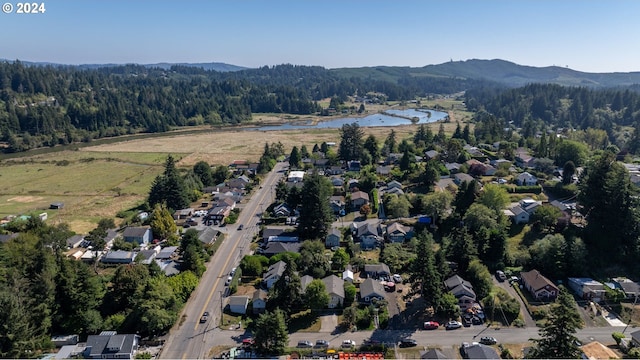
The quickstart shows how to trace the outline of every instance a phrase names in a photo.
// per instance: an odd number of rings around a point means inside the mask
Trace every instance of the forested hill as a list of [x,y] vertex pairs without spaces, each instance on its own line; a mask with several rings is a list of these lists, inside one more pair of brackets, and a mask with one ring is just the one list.
[[441,64],[415,68],[405,67],[388,67],[384,66],[356,68],[343,68],[331,70],[340,76],[349,77],[355,76],[359,77],[392,81],[407,77],[418,78],[430,77],[439,78],[482,79],[512,87],[522,86],[533,83],[548,83],[569,86],[579,86],[596,88],[629,86],[635,84],[640,84],[640,72],[616,73],[589,73],[577,71],[564,67],[555,66],[543,67],[535,67],[519,65],[511,62],[497,59],[491,60],[482,60],[474,59],[465,61],[453,61]]

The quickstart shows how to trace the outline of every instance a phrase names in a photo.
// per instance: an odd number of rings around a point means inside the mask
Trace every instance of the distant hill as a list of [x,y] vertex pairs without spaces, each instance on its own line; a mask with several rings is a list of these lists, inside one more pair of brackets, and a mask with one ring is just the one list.
[[[143,66],[152,68],[155,67],[164,69],[168,69],[172,66],[177,65],[198,68],[202,68],[205,70],[211,70],[221,72],[231,72],[249,69],[250,68],[235,65],[217,62],[207,63],[172,63],[162,62],[164,63],[148,64],[140,64]],[[86,64],[74,65],[45,62],[33,62],[20,60],[20,62],[27,66],[49,66],[76,67],[82,69],[93,69],[109,67],[116,67],[124,64],[116,64],[112,63],[104,64]],[[12,62],[15,60],[0,59],[0,61]]]
[[436,65],[429,65],[420,68],[402,67],[388,67],[384,66],[355,68],[340,68],[330,70],[340,76],[368,78],[377,80],[396,81],[403,77],[443,77],[469,79],[485,79],[513,87],[517,87],[532,83],[548,83],[569,86],[583,86],[596,88],[628,86],[640,83],[640,72],[614,73],[589,73],[556,66],[544,67],[536,67],[519,65],[512,62],[497,59],[491,60],[483,60],[473,59],[464,61],[454,61]]

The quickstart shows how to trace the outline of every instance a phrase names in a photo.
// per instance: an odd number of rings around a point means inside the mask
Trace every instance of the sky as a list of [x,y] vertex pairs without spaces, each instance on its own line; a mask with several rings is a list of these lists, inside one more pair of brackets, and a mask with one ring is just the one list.
[[248,67],[283,64],[316,65],[330,68],[386,65],[420,67],[432,64],[473,59],[501,59],[524,65],[540,67],[556,65],[586,72],[623,72],[640,71],[640,0],[599,1],[587,0],[384,0],[323,0],[254,1],[242,0],[152,0],[44,0],[45,14],[17,14],[17,1],[3,0],[13,5],[12,13],[0,13],[0,59],[76,64],[185,62],[190,63],[219,62]]

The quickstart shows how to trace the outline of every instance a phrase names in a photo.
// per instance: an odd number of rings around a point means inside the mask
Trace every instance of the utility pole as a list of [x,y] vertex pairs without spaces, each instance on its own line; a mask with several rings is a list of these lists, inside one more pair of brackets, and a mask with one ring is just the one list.
[[223,322],[223,312],[224,308],[223,303],[223,292],[221,291],[219,291],[220,297],[220,325],[221,327],[224,325]]

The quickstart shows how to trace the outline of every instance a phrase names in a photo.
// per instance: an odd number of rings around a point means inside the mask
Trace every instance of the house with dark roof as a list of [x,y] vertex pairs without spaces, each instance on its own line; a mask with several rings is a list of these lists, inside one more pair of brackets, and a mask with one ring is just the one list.
[[252,310],[253,314],[260,314],[266,311],[266,303],[268,295],[267,292],[261,289],[258,289],[254,291],[252,298]]
[[117,334],[114,332],[103,332],[99,335],[90,335],[87,337],[86,346],[83,355],[84,358],[95,359],[134,359],[140,337],[134,334]]
[[127,242],[133,243],[137,243],[139,245],[145,245],[149,243],[153,238],[151,228],[147,226],[141,227],[128,227],[124,229],[123,236],[123,240]]
[[329,248],[337,246],[340,246],[340,242],[342,237],[342,234],[340,230],[336,228],[331,228],[325,239],[325,245],[328,249]]
[[410,226],[405,226],[398,222],[394,222],[386,227],[386,235],[387,241],[391,242],[395,242],[402,243],[409,239],[413,236],[413,230]]
[[366,192],[360,191],[354,191],[356,192],[351,193],[351,202],[352,208],[356,210],[369,203],[369,196]]
[[367,304],[377,301],[383,300],[385,295],[385,291],[383,286],[380,281],[369,278],[360,283],[360,302]]
[[291,242],[269,241],[263,251],[263,255],[268,257],[285,252],[299,252],[301,245],[299,242]]
[[110,251],[102,256],[100,261],[104,263],[113,264],[128,264],[132,263],[135,259],[136,253],[131,251],[117,250],[115,251]]
[[344,286],[344,280],[334,275],[330,275],[322,279],[322,280],[325,285],[326,290],[329,296],[329,300],[328,307],[333,309],[341,307],[344,302],[345,297]]
[[636,331],[631,333],[632,343],[635,347],[640,347],[640,330],[638,330]]
[[631,299],[635,299],[636,297],[640,297],[640,284],[634,281],[627,278],[621,277],[613,278],[614,283],[623,290],[627,298]]
[[601,283],[590,278],[568,278],[568,287],[574,291],[576,295],[585,300],[590,300],[596,302],[603,300],[605,296],[605,285]]
[[433,349],[431,349],[427,351],[421,351],[420,354],[420,358],[423,359],[449,359],[449,357],[442,353],[440,350],[431,348]]
[[469,174],[463,173],[457,173],[453,175],[453,182],[457,185],[459,186],[460,185],[464,182],[470,183],[474,181],[475,179],[471,176]]
[[520,274],[523,287],[527,289],[536,300],[543,301],[554,301],[557,297],[559,293],[558,287],[553,284],[554,283],[544,276],[537,270],[534,269],[528,272],[521,272]]
[[464,348],[464,354],[465,358],[470,359],[500,359],[500,357],[496,350],[493,347],[481,344],[473,344],[475,345],[468,346]]
[[382,238],[378,234],[378,230],[376,225],[371,223],[366,223],[361,225],[357,228],[356,235],[356,239],[361,243],[361,248],[366,249],[373,249],[378,245]]
[[458,305],[460,306],[461,310],[465,311],[473,306],[476,301],[476,295],[470,282],[467,281],[457,275],[455,275],[443,281],[444,283],[450,293],[454,295],[458,301]]
[[66,244],[68,248],[74,248],[79,247],[84,240],[84,235],[73,235],[73,236],[67,239],[66,240]]
[[370,278],[377,279],[381,277],[389,277],[391,274],[389,267],[383,263],[376,264],[364,264],[364,273]]

